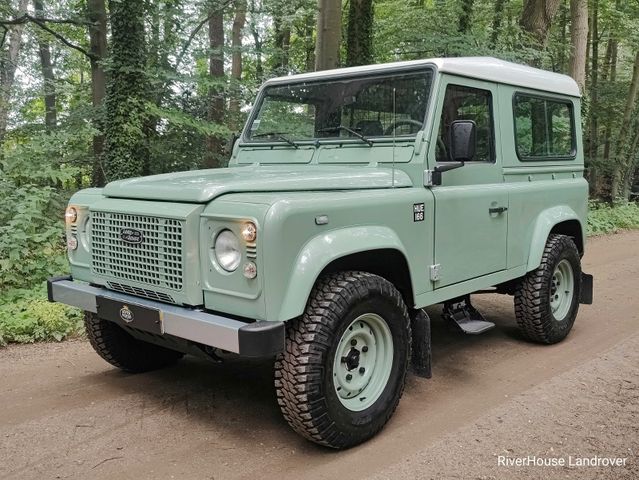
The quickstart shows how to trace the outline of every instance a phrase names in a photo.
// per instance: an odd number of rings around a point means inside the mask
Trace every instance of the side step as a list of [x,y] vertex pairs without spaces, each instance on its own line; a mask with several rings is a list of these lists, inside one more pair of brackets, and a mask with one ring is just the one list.
[[479,311],[474,308],[470,301],[470,294],[444,303],[444,308],[442,316],[445,320],[455,323],[465,334],[477,335],[485,332],[495,327],[493,322],[486,321]]

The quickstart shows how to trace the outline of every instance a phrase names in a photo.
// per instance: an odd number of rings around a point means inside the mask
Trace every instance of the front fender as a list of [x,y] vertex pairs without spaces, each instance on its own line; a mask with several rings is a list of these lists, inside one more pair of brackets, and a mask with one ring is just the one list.
[[547,209],[541,212],[536,219],[530,244],[527,267],[527,271],[531,271],[539,267],[547,240],[550,233],[555,226],[563,222],[571,220],[575,220],[579,222],[583,230],[583,225],[578,214],[569,206],[562,205]]
[[406,258],[406,250],[396,233],[388,227],[378,226],[358,226],[328,231],[312,238],[303,246],[296,259],[281,305],[279,312],[275,317],[279,320],[286,320],[302,315],[312,288],[322,271],[333,261],[348,255],[366,251],[384,249],[393,249],[398,251]]

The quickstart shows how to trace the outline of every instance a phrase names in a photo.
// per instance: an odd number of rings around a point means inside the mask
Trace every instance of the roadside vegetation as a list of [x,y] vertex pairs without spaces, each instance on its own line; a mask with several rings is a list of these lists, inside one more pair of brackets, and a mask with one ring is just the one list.
[[572,75],[584,93],[583,123],[586,170],[593,199],[587,232],[593,236],[639,226],[639,206],[628,201],[639,188],[636,178],[639,156],[639,5],[615,0],[441,0],[148,0],[144,2],[109,0],[7,0],[0,3],[0,259],[0,344],[64,338],[80,333],[79,311],[46,303],[44,279],[67,271],[62,218],[65,204],[74,191],[124,177],[225,165],[227,137],[240,129],[259,84],[271,77],[344,66],[443,56],[490,55]]

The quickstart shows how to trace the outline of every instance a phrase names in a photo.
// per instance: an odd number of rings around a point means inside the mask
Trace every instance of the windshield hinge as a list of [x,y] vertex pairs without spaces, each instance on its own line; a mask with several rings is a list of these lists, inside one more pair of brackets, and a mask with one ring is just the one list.
[[440,279],[440,275],[441,265],[439,264],[435,264],[430,266],[430,280],[434,282],[439,281]]

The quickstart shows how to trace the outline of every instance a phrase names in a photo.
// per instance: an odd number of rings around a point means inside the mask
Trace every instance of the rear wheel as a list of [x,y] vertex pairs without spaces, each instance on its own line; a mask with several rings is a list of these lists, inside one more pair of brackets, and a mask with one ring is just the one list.
[[95,351],[105,360],[112,365],[128,372],[137,373],[155,370],[173,364],[183,357],[183,353],[162,347],[136,339],[115,323],[102,319],[90,312],[85,312],[84,322],[88,338]]
[[294,430],[314,442],[334,448],[346,448],[362,442],[376,434],[386,423],[393,413],[402,394],[410,355],[410,321],[406,307],[400,294],[392,284],[381,277],[363,272],[346,272],[324,276],[318,281],[311,295],[305,313],[287,324],[286,350],[277,358],[275,383],[278,401],[284,416]]
[[515,290],[515,311],[517,322],[524,336],[533,341],[548,344],[556,343],[564,339],[572,328],[578,311],[581,285],[581,269],[579,253],[571,238],[563,235],[550,235],[544,250],[540,266],[535,270],[528,273]]

